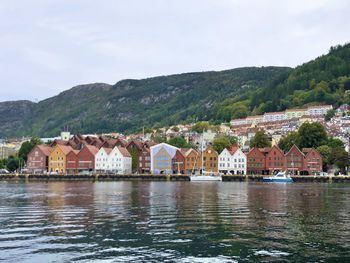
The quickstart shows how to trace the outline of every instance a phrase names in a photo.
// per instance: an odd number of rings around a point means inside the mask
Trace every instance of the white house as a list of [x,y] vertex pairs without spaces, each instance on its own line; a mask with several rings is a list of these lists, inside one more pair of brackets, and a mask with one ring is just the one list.
[[223,150],[219,155],[219,172],[225,173],[238,174],[246,174],[247,172],[247,158],[245,154],[237,146],[233,146],[230,150],[226,149]]
[[132,167],[132,159],[130,154],[125,147],[119,147],[117,146],[112,149],[110,148],[106,148],[102,147],[95,156],[95,170],[98,171],[109,171],[118,173],[123,174],[127,173],[131,173]]
[[172,160],[176,154],[176,152],[178,148],[168,144],[164,143],[161,143],[150,147],[151,165],[151,172],[154,174],[158,174],[163,173],[168,174],[172,173]]

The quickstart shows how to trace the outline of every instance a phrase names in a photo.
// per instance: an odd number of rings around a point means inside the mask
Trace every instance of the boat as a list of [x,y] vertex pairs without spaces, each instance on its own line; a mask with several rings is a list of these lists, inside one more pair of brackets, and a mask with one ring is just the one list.
[[222,176],[220,175],[210,174],[206,175],[202,174],[198,174],[198,175],[195,174],[190,176],[190,181],[195,181],[193,182],[202,181],[222,181]]
[[265,182],[269,182],[286,183],[292,183],[293,181],[293,180],[288,174],[287,176],[285,172],[279,172],[275,175],[270,177],[263,177],[263,181]]

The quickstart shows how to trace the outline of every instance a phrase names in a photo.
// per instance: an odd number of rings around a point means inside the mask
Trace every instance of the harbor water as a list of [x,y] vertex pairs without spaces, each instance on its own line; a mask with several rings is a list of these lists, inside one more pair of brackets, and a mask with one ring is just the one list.
[[256,182],[169,182],[124,181],[120,182],[0,182],[0,262],[253,262],[350,262],[350,184],[322,183],[276,184]]

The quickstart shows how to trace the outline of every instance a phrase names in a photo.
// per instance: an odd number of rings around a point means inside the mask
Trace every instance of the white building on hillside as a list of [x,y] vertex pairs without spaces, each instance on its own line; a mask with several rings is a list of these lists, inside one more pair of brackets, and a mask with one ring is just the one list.
[[263,116],[263,121],[266,122],[272,122],[279,121],[287,119],[286,114],[285,116],[285,112],[268,112],[270,113],[265,113]]
[[219,154],[219,172],[225,173],[238,174],[246,174],[247,172],[247,158],[245,154],[238,147],[234,146],[229,150],[225,149]]
[[329,110],[333,109],[332,105],[321,105],[317,106],[309,106],[307,109],[307,115],[311,116],[320,115],[326,115]]
[[115,172],[120,174],[131,173],[132,167],[132,159],[130,154],[125,147],[117,147],[117,146],[112,149],[110,148],[106,148],[102,147],[95,156],[95,169],[96,171],[111,172]]

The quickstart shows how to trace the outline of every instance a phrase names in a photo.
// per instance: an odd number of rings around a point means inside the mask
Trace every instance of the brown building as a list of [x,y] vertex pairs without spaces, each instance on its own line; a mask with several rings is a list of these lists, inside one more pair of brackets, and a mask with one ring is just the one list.
[[267,151],[265,162],[267,172],[272,175],[280,171],[285,171],[286,167],[285,161],[285,157],[284,153],[279,147],[275,145]]
[[175,155],[172,159],[172,167],[173,173],[178,174],[184,174],[185,163],[186,159],[184,153],[187,150],[181,149],[180,149],[176,151]]
[[320,172],[322,172],[323,168],[322,156],[314,149],[312,148],[303,148],[302,151],[303,152],[305,156],[304,161],[304,167],[303,171],[308,174],[310,175],[314,175]]
[[99,150],[97,147],[90,145],[85,145],[79,152],[77,155],[78,161],[78,167],[77,165],[78,172],[92,172],[94,169],[95,171],[95,156]]
[[285,156],[286,160],[286,170],[288,174],[297,175],[301,174],[302,170],[303,172],[304,162],[304,155],[299,149],[296,145],[293,145],[291,149],[289,150]]
[[252,148],[247,155],[247,174],[265,174],[266,167],[265,164],[265,156],[263,151],[258,148]]
[[186,151],[185,156],[186,157],[184,171],[187,174],[193,174],[200,171],[201,169],[201,157],[199,153],[195,150],[194,149],[190,149]]
[[78,158],[77,156],[79,152],[78,150],[73,150],[69,152],[66,157],[66,173],[70,175],[73,175],[78,174],[78,168],[77,170],[78,164]]
[[32,173],[43,173],[48,171],[48,160],[50,153],[52,149],[51,147],[44,145],[36,145],[30,152],[27,156],[27,169]]
[[203,154],[203,166],[204,172],[211,173],[218,173],[218,154],[214,149],[212,146],[208,146],[202,154]]

